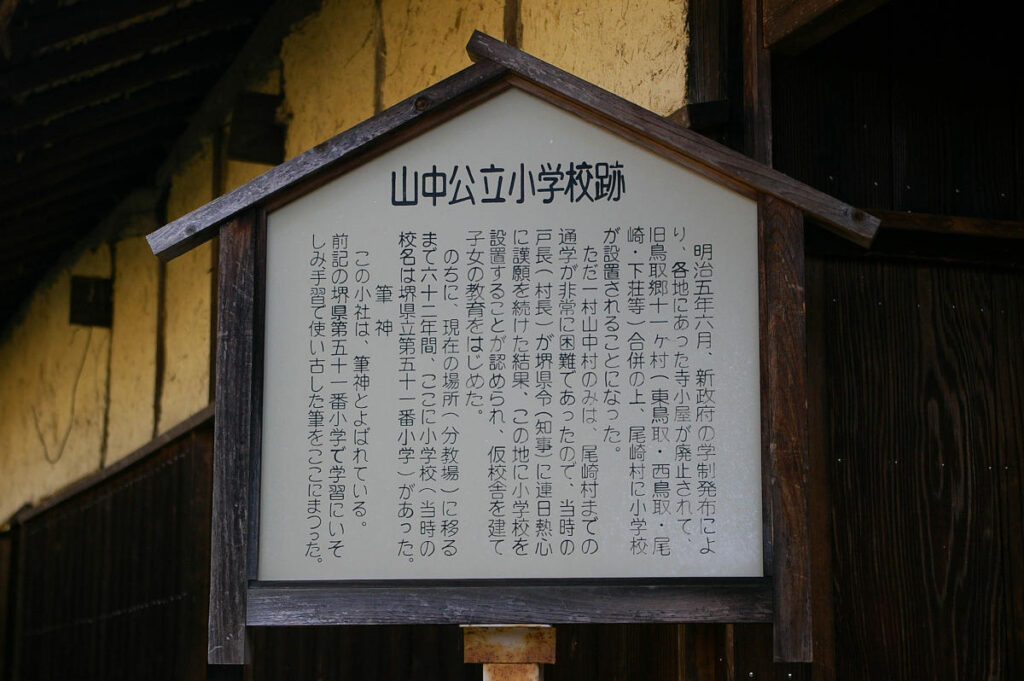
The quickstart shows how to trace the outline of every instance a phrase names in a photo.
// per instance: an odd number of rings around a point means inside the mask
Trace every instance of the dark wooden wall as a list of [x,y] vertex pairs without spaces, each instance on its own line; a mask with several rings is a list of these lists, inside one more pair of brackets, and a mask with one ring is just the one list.
[[822,269],[819,309],[823,319],[826,412],[828,416],[826,455],[832,490],[832,526],[837,676],[842,679],[1000,679],[1023,678],[1021,635],[1024,618],[1019,599],[1024,588],[1021,477],[1024,447],[1024,317],[1024,274],[976,267],[867,258],[829,260]]
[[1004,219],[1024,219],[1024,81],[1016,3],[976,3],[948,0],[893,0],[807,52],[791,58],[776,53],[772,59],[774,163],[778,169],[858,207]]
[[[756,679],[803,681],[811,678],[809,666],[773,664],[770,625],[573,625],[557,627],[557,664],[546,667],[545,678],[549,681],[721,681]],[[368,681],[481,679],[481,666],[462,663],[462,633],[456,626],[390,626],[382,627],[315,627],[263,628],[251,630],[253,681],[334,679]]]
[[28,518],[14,527],[18,549],[9,614],[14,635],[6,672],[13,679],[200,679],[204,677],[209,543],[210,456],[212,452],[212,430],[207,426],[192,431],[134,466],[37,515]]
[[[827,537],[831,550],[834,651],[822,679],[1024,679],[1024,496],[1021,489],[1024,443],[1024,241],[895,231],[884,227],[871,253],[847,248],[809,228],[808,323],[812,330],[809,362],[819,373],[817,414],[822,421],[816,455],[823,461],[828,494]],[[772,57],[774,160],[778,169],[863,208],[1024,221],[1024,79],[1011,3],[892,0],[883,7],[802,55]]]

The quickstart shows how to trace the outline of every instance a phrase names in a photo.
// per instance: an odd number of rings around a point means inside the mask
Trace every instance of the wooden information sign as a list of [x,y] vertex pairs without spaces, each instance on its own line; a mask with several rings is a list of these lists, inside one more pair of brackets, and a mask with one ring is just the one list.
[[246,626],[377,623],[774,622],[777,659],[799,661],[810,657],[802,233],[805,214],[859,244],[871,241],[877,220],[479,32],[468,47],[478,63],[149,235],[154,253],[169,258],[219,233],[220,263],[209,662],[244,664]]

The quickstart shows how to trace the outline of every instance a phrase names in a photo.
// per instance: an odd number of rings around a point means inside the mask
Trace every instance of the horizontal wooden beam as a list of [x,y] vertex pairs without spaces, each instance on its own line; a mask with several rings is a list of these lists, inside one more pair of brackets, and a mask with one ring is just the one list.
[[790,54],[798,53],[823,40],[886,2],[888,0],[763,0],[764,44]]
[[36,150],[32,153],[23,153],[19,161],[8,161],[7,169],[0,172],[0,197],[12,194],[6,189],[7,185],[28,185],[33,193],[39,186],[45,186],[52,175],[70,166],[91,166],[108,162],[143,146],[150,147],[161,144],[161,140],[171,141],[183,125],[182,120],[159,112],[154,115],[141,116],[122,123],[112,124],[83,137],[75,143]]
[[30,133],[7,130],[0,133],[0,155],[11,157],[38,149],[51,147],[67,140],[89,135],[98,128],[126,121],[138,116],[160,116],[162,111],[170,107],[192,109],[198,102],[202,94],[209,86],[209,73],[199,71],[174,80],[147,86],[132,93],[131,97],[119,101],[117,106],[102,106],[85,108],[32,128]]
[[152,11],[171,7],[177,4],[176,0],[108,0],[97,5],[78,3],[66,7],[58,3],[38,3],[45,7],[49,5],[45,11],[32,11],[32,3],[24,3],[24,10],[18,12],[15,21],[11,27],[10,61],[15,64],[22,62],[44,48],[58,45],[64,42],[131,19]]
[[1018,269],[1024,267],[1024,239],[1014,235],[1004,236],[924,230],[889,228],[884,225],[870,249],[856,247],[820,229],[808,228],[806,235],[806,249],[809,254],[833,257],[901,260],[971,264],[987,267],[1005,267]]
[[31,214],[69,197],[87,194],[97,194],[103,191],[103,187],[124,178],[131,178],[134,184],[145,184],[147,170],[152,172],[154,154],[162,149],[160,140],[148,140],[135,146],[122,149],[120,155],[111,154],[108,158],[98,155],[52,172],[44,182],[27,180],[6,185],[0,191],[0,218],[13,219]]
[[872,211],[881,219],[883,229],[895,229],[931,233],[1006,239],[1024,239],[1024,221],[1012,220],[997,220],[985,218],[978,218],[893,211]]
[[772,591],[769,579],[728,585],[716,584],[583,584],[531,585],[500,583],[459,586],[442,585],[332,586],[325,585],[255,586],[248,588],[248,626],[303,625],[493,623],[516,624],[551,623],[706,622],[770,622],[772,618]]
[[11,112],[11,129],[20,130],[43,124],[52,119],[88,106],[111,106],[110,102],[119,98],[128,99],[134,90],[158,83],[175,80],[197,71],[210,71],[229,63],[237,47],[220,34],[188,42],[160,54],[107,70],[95,76],[70,81],[64,85],[50,89],[41,94],[28,96],[23,103],[13,106]]
[[141,59],[189,40],[221,33],[225,30],[253,24],[253,15],[239,10],[242,6],[231,3],[201,2],[178,10],[174,10],[85,42],[43,54],[0,76],[0,96],[9,97],[53,87],[53,83],[65,80],[106,65]]

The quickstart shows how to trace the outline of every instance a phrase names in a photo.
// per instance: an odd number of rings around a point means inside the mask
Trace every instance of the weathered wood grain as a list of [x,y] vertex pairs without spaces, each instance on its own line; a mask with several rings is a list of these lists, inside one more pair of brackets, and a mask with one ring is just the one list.
[[809,662],[812,658],[812,628],[807,491],[808,473],[807,450],[808,445],[804,278],[803,215],[794,207],[769,196],[759,202],[759,225],[762,244],[762,326],[761,330],[762,384],[762,429],[766,451],[762,476],[767,478],[770,507],[774,593],[774,650],[776,661]]
[[720,679],[735,678],[735,674],[729,677],[727,648],[728,644],[728,635],[732,625],[687,624],[677,626],[677,672],[675,679],[699,681],[716,681]]
[[838,260],[826,269],[826,383],[829,396],[828,452],[832,493],[836,620],[836,670],[838,678],[943,679],[1015,678],[1006,667],[1010,644],[1005,617],[1008,600],[1004,552],[1021,543],[1019,537],[1001,537],[1001,503],[1020,504],[1019,498],[1003,502],[1005,471],[1000,472],[995,385],[1001,372],[1011,373],[1019,385],[1020,368],[995,360],[993,336],[995,311],[1012,303],[994,300],[991,273],[969,267],[932,264]]
[[[717,102],[725,102],[729,97],[729,60],[730,14],[734,9],[728,0],[690,0],[687,10],[687,21],[690,40],[687,46],[687,66],[686,70],[688,106]],[[695,125],[685,127],[700,127]]]
[[896,211],[874,211],[875,215],[881,219],[883,229],[891,229],[940,234],[1005,239],[1024,239],[1024,220],[999,220],[947,215],[936,215]]
[[266,269],[266,212],[257,208],[255,216],[255,253],[252,322],[253,335],[252,348],[252,416],[250,432],[248,506],[249,510],[248,535],[248,579],[255,580],[258,576],[261,484],[262,478],[262,431],[265,319]]
[[695,160],[714,171],[748,185],[751,189],[782,199],[800,208],[845,238],[864,245],[870,244],[878,225],[876,218],[798,182],[768,167],[579,78],[477,31],[470,40],[467,48],[472,58],[497,63],[524,79],[560,94]]
[[771,54],[765,45],[763,37],[762,10],[763,0],[743,0],[741,21],[742,67],[743,149],[747,156],[764,165],[772,166],[772,132],[771,71]]
[[259,418],[260,394],[255,385],[254,358],[256,248],[257,229],[255,211],[249,211],[223,226],[220,235],[216,380],[215,444],[211,522],[211,546],[208,660],[210,664],[238,665],[246,663],[246,587],[248,578],[249,480],[255,425]]
[[[577,585],[565,583],[554,585],[493,584],[457,586],[447,585],[354,585],[322,586],[308,585],[254,586],[249,589],[247,619],[250,626],[348,624],[548,623],[693,622],[763,622],[771,620],[772,589],[766,579],[737,584],[638,585],[622,584]],[[502,597],[493,597],[498,589]]]

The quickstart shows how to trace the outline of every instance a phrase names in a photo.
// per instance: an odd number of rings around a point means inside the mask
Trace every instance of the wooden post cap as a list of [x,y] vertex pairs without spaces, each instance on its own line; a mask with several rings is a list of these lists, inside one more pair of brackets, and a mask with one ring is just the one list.
[[464,659],[465,663],[506,664],[534,663],[539,664],[554,664],[556,655],[556,629],[548,625],[463,625],[464,641]]

